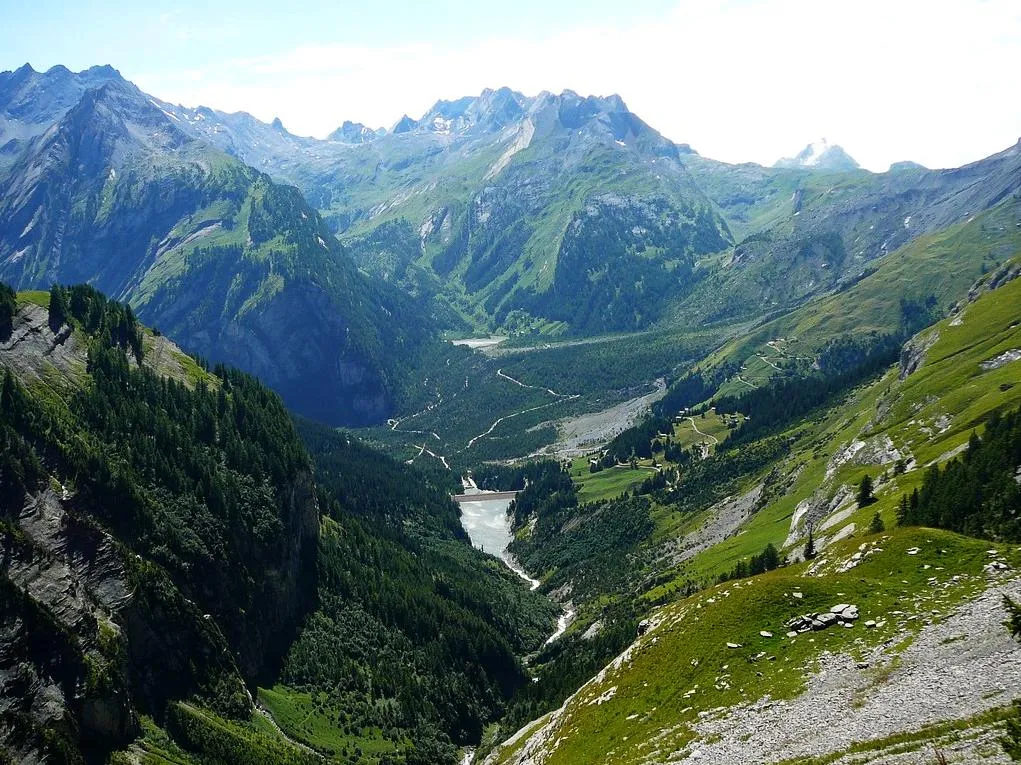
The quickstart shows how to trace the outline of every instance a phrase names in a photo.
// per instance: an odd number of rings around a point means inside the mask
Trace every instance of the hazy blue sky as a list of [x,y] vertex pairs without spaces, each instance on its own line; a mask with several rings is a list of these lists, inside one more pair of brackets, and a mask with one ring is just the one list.
[[1016,76],[1021,66],[1021,3],[1016,0],[735,0],[713,3],[702,0],[517,0],[513,2],[305,2],[292,11],[284,3],[236,2],[20,2],[3,0],[0,69],[12,69],[27,61],[39,70],[61,63],[75,70],[107,62],[149,92],[172,102],[248,111],[267,121],[278,115],[293,132],[322,136],[346,119],[387,126],[406,113],[419,117],[433,102],[507,84],[528,94],[570,88],[585,94],[620,93],[633,111],[667,136],[718,159],[769,163],[821,137],[842,145],[868,168],[883,169],[892,161],[910,158],[931,166],[955,166],[1007,147],[1021,135],[1021,100]]

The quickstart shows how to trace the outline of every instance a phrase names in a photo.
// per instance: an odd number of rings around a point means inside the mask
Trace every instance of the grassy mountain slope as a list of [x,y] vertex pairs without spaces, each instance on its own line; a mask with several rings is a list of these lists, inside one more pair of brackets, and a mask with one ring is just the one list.
[[[1020,651],[994,616],[977,631],[958,609],[990,586],[1017,588],[987,575],[990,543],[933,530],[899,530],[893,534],[867,536],[835,546],[825,571],[802,564],[748,580],[722,585],[655,611],[648,631],[561,707],[503,746],[486,762],[588,763],[604,758],[617,762],[671,762],[720,757],[719,761],[814,762],[813,754],[837,756],[844,750],[869,752],[868,740],[879,750],[900,743],[903,751],[926,750],[933,739],[942,747],[941,735],[1003,719],[1010,694],[997,689],[1001,677],[1016,677]],[[934,684],[948,662],[966,650],[987,652],[997,658],[999,676],[969,654],[957,659],[957,671],[985,672],[956,687],[956,701],[939,706],[893,691],[915,672]],[[806,612],[827,611],[837,603],[856,603],[862,615],[856,625],[785,637],[785,621]],[[828,723],[798,703],[824,687],[831,695],[822,700]],[[851,571],[839,573],[835,564],[850,562],[862,544],[874,553]],[[1021,563],[1014,548],[993,545],[998,559],[1013,567]],[[811,719],[786,719],[785,705]],[[838,676],[836,682],[817,672],[824,668]],[[865,620],[883,623],[871,630],[862,624]],[[883,705],[899,700],[899,713]],[[950,689],[934,685],[929,692],[942,693]],[[955,645],[933,646],[944,638]],[[926,648],[912,651],[913,641]]]
[[[876,514],[891,529],[902,497],[920,487],[930,465],[953,459],[994,413],[1015,410],[1021,403],[1017,382],[1021,288],[1016,259],[978,284],[956,314],[913,337],[900,363],[872,380],[865,380],[742,440],[741,432],[770,414],[763,409],[739,409],[751,418],[712,449],[710,457],[658,452],[638,466],[657,463],[680,472],[661,483],[630,484],[636,499],[599,505],[542,504],[522,525],[522,535],[546,534],[535,555],[523,545],[522,560],[546,560],[546,580],[570,596],[580,616],[561,647],[548,650],[537,665],[538,712],[555,708],[570,687],[557,689],[558,676],[570,672],[570,653],[596,647],[585,636],[648,614],[657,628],[575,695],[566,706],[503,747],[495,761],[588,762],[584,752],[614,753],[614,761],[661,762],[713,744],[718,732],[696,741],[706,711],[742,726],[747,721],[730,706],[770,698],[797,699],[805,692],[805,676],[829,652],[869,658],[893,670],[905,644],[880,656],[878,634],[860,627],[788,642],[756,636],[761,629],[782,636],[786,618],[840,602],[869,604],[869,618],[879,621],[893,610],[881,638],[898,646],[928,617],[937,625],[956,604],[985,592],[989,544],[929,530],[901,530],[881,540],[868,532]],[[794,562],[802,558],[810,532],[820,559],[684,598],[721,578],[744,577],[768,544]],[[875,501],[859,507],[854,498],[865,475],[873,478]],[[978,698],[972,712],[1003,706],[1010,696],[996,697],[983,674],[988,703]],[[852,740],[835,739],[831,752],[870,738],[859,730]],[[879,547],[867,567],[853,553]],[[1017,660],[1005,631],[998,649]],[[944,708],[930,721],[955,719],[959,712]],[[791,736],[805,735],[794,720],[782,719]],[[954,724],[984,731],[987,718]],[[932,572],[937,574],[940,596],[929,599]],[[927,735],[893,727],[910,741]],[[802,591],[811,603],[790,600],[793,590]],[[915,547],[927,551],[916,560],[905,551]],[[991,593],[983,601],[998,609],[999,597]],[[602,650],[626,647],[627,642],[608,642]],[[868,683],[856,692],[868,704]],[[694,423],[714,432],[696,413]],[[986,640],[981,630],[967,639]],[[748,648],[727,648],[728,641]]]
[[689,170],[734,230],[744,233],[726,259],[708,264],[711,272],[678,308],[677,321],[713,320],[718,321],[788,311],[809,297],[846,288],[870,273],[876,260],[921,236],[931,235],[963,223],[1006,200],[1017,200],[1021,175],[1021,144],[958,169],[932,171],[921,168],[895,169],[878,175],[862,171],[836,173],[737,166],[691,157],[684,159]]
[[[975,282],[1021,252],[1021,201],[1010,197],[989,210],[939,232],[920,237],[878,260],[864,277],[841,289],[817,299],[728,343],[702,363],[707,368],[728,362],[744,366],[739,376],[753,385],[761,385],[780,370],[804,369],[803,360],[811,358],[830,341],[853,334],[864,336],[870,333],[901,335],[951,311]],[[727,393],[740,393],[749,386],[734,377],[723,388]]]

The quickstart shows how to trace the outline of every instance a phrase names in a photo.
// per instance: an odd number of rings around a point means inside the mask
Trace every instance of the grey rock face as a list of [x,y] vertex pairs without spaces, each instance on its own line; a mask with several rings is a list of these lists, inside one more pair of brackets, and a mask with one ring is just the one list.
[[[16,521],[20,539],[3,531],[0,589],[10,601],[0,608],[0,717],[5,712],[26,714],[34,731],[54,730],[112,747],[123,746],[137,734],[139,727],[124,680],[123,667],[113,666],[99,650],[101,630],[119,637],[118,615],[131,601],[123,555],[110,537],[83,520],[68,515],[59,498],[49,490],[29,498]],[[0,744],[24,748],[24,757],[43,756],[44,740],[28,734],[26,739],[0,727]],[[53,632],[48,619],[54,619],[65,632]],[[101,683],[90,680],[97,672],[107,679]]]
[[921,367],[929,350],[939,340],[939,333],[934,330],[930,330],[919,334],[907,342],[902,348],[900,362],[899,379],[903,380]]
[[12,333],[8,339],[0,343],[0,364],[9,367],[20,380],[39,380],[48,369],[55,370],[60,376],[69,379],[84,371],[86,359],[86,350],[67,326],[52,330],[48,324],[48,310],[30,303],[20,310],[14,318]]

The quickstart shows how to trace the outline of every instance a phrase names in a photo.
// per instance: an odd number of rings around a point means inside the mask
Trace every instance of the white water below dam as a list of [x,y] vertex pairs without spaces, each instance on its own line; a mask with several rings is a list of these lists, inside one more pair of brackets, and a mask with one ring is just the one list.
[[478,496],[478,500],[460,500],[461,516],[461,523],[475,547],[500,558],[513,571],[528,583],[533,591],[541,583],[527,574],[518,562],[507,549],[513,539],[509,518],[507,512],[512,499],[485,499],[487,492],[480,490],[473,485],[466,485],[464,494]]

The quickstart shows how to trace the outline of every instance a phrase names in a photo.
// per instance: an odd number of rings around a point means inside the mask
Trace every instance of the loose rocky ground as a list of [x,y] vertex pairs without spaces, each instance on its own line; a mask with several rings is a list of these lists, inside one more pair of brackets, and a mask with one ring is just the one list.
[[763,491],[763,484],[758,484],[749,491],[739,496],[726,498],[711,508],[704,523],[691,533],[687,535],[664,544],[661,554],[669,561],[669,565],[674,565],[690,559],[699,553],[721,542],[731,536],[752,513]]
[[[805,693],[790,701],[763,700],[707,716],[695,726],[700,740],[667,762],[689,761],[774,763],[844,751],[856,743],[873,740],[936,723],[966,718],[1010,702],[1021,693],[1021,646],[1006,632],[1003,594],[1021,597],[1021,579],[997,582],[973,601],[963,604],[948,617],[923,628],[906,649],[896,655],[891,650],[894,640],[869,652],[863,660],[846,655],[823,655]],[[991,730],[954,743],[949,762],[1008,762],[998,753],[988,760]],[[924,751],[893,753],[880,761],[894,763],[932,762],[932,751],[924,741],[919,744]],[[860,762],[858,754],[838,762]]]
[[667,390],[665,381],[661,378],[655,381],[655,390],[651,393],[629,400],[603,411],[586,414],[560,422],[559,427],[560,437],[558,441],[551,449],[551,454],[560,459],[579,456],[603,445],[624,430],[636,423],[652,404],[664,396]]

